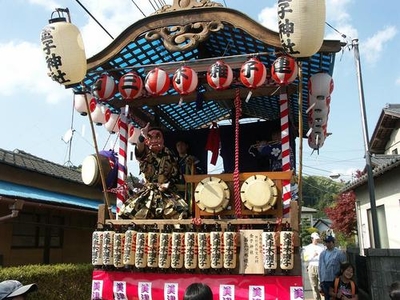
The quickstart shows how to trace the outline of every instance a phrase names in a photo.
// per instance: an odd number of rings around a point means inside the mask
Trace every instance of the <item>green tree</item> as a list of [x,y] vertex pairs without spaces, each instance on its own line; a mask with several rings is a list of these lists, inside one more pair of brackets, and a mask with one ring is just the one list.
[[333,204],[340,190],[346,183],[341,182],[337,182],[329,178],[321,176],[303,176],[302,195],[302,205],[314,208],[318,210],[316,217],[325,217],[324,212],[325,208]]

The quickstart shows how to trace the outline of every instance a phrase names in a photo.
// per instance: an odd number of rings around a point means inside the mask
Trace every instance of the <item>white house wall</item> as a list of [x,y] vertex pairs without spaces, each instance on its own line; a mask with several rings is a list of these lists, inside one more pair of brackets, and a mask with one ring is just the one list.
[[397,149],[397,153],[399,153],[400,155],[400,130],[395,128],[391,134],[390,139],[387,144],[385,154],[391,155],[392,153],[393,155],[393,151]]
[[[388,238],[389,249],[400,249],[400,221],[400,169],[394,169],[387,172],[375,179],[375,193],[376,207],[384,205],[384,209],[386,218],[386,226],[387,232],[381,232],[383,227],[378,225],[380,229],[380,235],[384,235],[387,234]],[[360,187],[355,190],[357,200],[359,204],[358,219],[358,227],[360,247],[366,249],[371,247],[367,212],[370,208],[370,200],[367,184],[363,185],[365,186]]]

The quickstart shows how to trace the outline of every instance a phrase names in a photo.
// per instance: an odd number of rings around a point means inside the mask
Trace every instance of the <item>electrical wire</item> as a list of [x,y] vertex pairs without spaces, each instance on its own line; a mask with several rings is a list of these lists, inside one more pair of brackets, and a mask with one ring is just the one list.
[[114,40],[114,38],[104,27],[90,12],[79,0],[76,0],[76,1],[85,11],[97,24],[101,27],[112,40]]
[[152,0],[148,0],[148,1],[153,8],[155,12],[157,9],[156,8],[151,1]]
[[136,7],[143,15],[145,17],[146,17],[145,13],[142,11],[140,7],[136,4],[134,0],[131,0],[132,2]]

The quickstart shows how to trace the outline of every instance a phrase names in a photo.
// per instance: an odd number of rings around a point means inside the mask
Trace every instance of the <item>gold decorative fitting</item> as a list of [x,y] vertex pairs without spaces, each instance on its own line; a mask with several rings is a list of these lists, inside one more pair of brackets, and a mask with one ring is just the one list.
[[195,8],[210,7],[223,7],[223,5],[209,0],[174,0],[173,4],[171,5],[166,5],[161,8],[152,14],[159,14],[178,10],[182,10]]
[[224,26],[222,22],[216,21],[211,21],[207,22],[198,22],[182,26],[175,26],[160,28],[147,32],[145,36],[146,40],[150,41],[162,38],[165,48],[172,52],[175,51],[184,51],[191,50],[207,39],[211,32],[216,32],[222,29]]

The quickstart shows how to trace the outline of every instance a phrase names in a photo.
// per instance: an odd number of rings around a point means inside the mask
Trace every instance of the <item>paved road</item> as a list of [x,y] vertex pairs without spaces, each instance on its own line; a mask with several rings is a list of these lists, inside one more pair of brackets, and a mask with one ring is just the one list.
[[302,273],[303,281],[304,299],[305,300],[314,300],[310,284],[307,272],[305,266],[303,266]]

